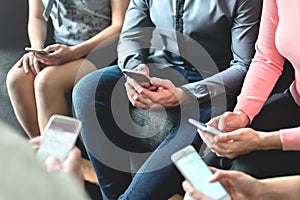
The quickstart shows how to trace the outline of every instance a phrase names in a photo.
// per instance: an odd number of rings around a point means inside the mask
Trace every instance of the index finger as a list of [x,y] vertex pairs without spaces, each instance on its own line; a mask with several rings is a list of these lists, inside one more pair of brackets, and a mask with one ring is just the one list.
[[40,136],[30,139],[30,141],[29,141],[32,146],[33,149],[36,150],[38,149],[44,137],[43,136]]
[[33,66],[36,72],[39,73],[40,71],[40,64],[38,60],[36,59],[34,59],[33,64]]
[[81,151],[76,147],[74,147],[69,153],[66,159],[63,163],[63,166],[66,167],[67,170],[73,170],[73,169],[78,167],[79,164],[80,166]]
[[239,132],[235,131],[231,131],[233,132],[227,132],[220,134],[216,136],[216,141],[219,142],[226,142],[234,140],[239,140],[240,136]]
[[127,77],[127,81],[126,81],[134,90],[140,94],[141,94],[141,91],[143,88],[140,84],[133,79],[129,77]]

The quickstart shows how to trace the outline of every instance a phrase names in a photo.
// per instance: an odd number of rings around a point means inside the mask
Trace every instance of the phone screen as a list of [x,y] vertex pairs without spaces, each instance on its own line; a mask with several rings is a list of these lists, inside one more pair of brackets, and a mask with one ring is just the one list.
[[62,162],[63,162],[74,145],[78,136],[81,125],[81,122],[76,119],[68,117],[62,116],[64,117],[55,117],[49,120],[49,124],[46,129],[44,138],[37,152],[37,156],[40,160],[44,161],[50,156],[54,156],[58,158]]
[[183,149],[172,155],[172,159],[174,163],[179,170],[183,175],[194,187],[208,196],[214,199],[221,200],[226,199],[230,199],[229,195],[220,183],[218,182],[211,183],[208,181],[213,174],[212,173],[206,164],[192,146],[189,146]]
[[202,131],[204,131],[215,135],[224,133],[224,132],[220,130],[210,126],[202,122],[200,122],[196,120],[190,118],[189,120],[188,118],[188,122],[191,124],[195,126]]
[[143,73],[143,72],[131,70],[125,69],[124,68],[122,72],[126,75],[138,82],[141,83],[146,83],[150,82],[150,77]]

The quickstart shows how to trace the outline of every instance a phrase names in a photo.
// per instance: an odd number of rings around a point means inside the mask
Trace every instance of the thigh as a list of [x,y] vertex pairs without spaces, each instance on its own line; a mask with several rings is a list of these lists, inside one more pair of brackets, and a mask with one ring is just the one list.
[[57,86],[63,89],[71,89],[82,77],[95,70],[96,70],[96,67],[89,61],[85,59],[79,59],[57,66],[48,66],[43,69],[37,76],[39,80],[39,82],[45,82],[54,86]]
[[121,71],[117,65],[98,70],[102,73],[98,73],[98,79],[97,87],[95,93],[95,110],[98,122],[102,130],[102,132],[109,141],[108,142],[112,143],[115,147],[130,152],[134,152],[140,150],[141,144],[139,138],[133,136],[134,131],[132,126],[133,122],[129,113],[129,101],[124,87],[125,79]]
[[257,178],[264,178],[280,176],[295,175],[300,173],[300,152],[294,151],[268,150],[270,151],[255,151],[245,155],[240,156],[233,160],[232,164],[231,169],[234,170],[242,171],[253,176]]
[[286,128],[298,126],[300,125],[300,109],[293,99],[290,93],[287,91],[283,93],[278,93],[271,96],[267,101],[263,107],[260,113],[256,116],[251,124],[251,127],[257,130],[271,131]]
[[32,87],[33,89],[34,78],[35,78],[33,74],[31,73],[25,73],[23,67],[19,67],[16,65],[14,65],[9,71],[7,75],[7,83],[9,87],[10,88],[21,87]]

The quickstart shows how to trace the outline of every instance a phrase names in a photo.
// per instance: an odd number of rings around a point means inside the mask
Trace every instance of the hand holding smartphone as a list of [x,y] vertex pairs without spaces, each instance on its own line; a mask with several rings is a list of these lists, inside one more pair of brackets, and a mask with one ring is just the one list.
[[37,53],[44,55],[50,54],[48,52],[42,49],[37,49],[29,47],[25,47],[25,51]]
[[53,115],[50,119],[46,127],[44,137],[37,152],[37,157],[43,162],[50,156],[54,156],[58,158],[62,162],[65,160],[68,154],[75,144],[79,134],[82,125],[81,122],[77,119],[70,117],[59,115]]
[[208,181],[213,174],[197,152],[196,151],[193,146],[190,145],[186,147],[171,155],[171,159],[175,165],[179,170],[185,178],[187,180],[198,190],[215,200],[230,200],[231,198],[230,196],[224,188],[219,182],[214,182],[212,183]]
[[139,83],[150,83],[151,78],[146,74],[140,71],[132,70],[128,69],[124,69],[122,70],[123,74],[124,74],[133,79]]
[[200,122],[191,118],[187,120],[189,121],[188,122],[193,125],[197,127],[199,129],[204,132],[207,132],[211,134],[216,135],[220,134],[225,133],[225,132],[210,126],[202,122]]

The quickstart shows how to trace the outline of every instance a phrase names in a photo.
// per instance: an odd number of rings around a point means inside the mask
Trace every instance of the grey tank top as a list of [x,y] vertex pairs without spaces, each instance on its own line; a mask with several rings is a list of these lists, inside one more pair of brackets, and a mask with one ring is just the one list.
[[69,45],[76,45],[85,41],[94,36],[107,27],[111,24],[111,9],[110,0],[42,0],[45,8],[44,16],[47,21],[50,16],[54,29],[54,40],[58,43]]

